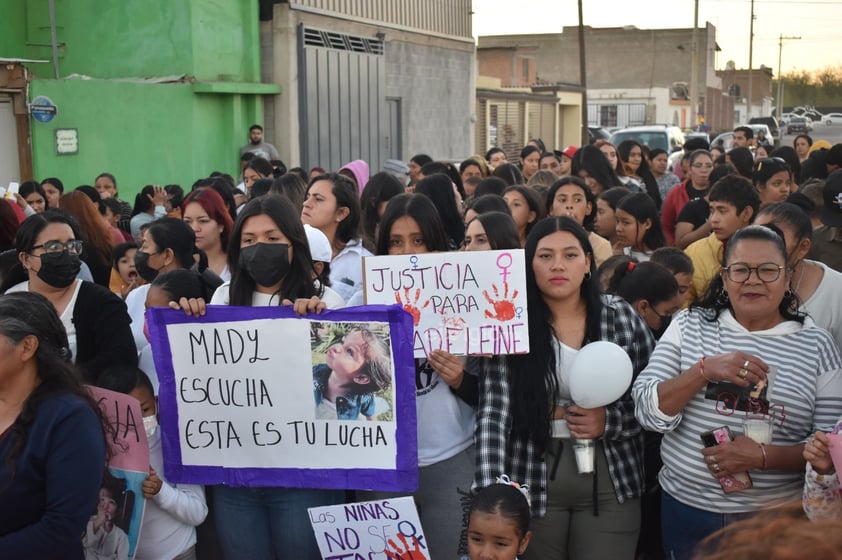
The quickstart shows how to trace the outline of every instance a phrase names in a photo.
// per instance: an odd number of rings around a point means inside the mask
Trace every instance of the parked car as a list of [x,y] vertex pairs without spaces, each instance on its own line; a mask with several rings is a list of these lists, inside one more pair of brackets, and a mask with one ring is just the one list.
[[781,126],[786,126],[791,118],[794,116],[798,116],[794,113],[783,113],[779,119],[778,119],[780,127]]
[[663,125],[652,125],[648,126],[638,126],[625,128],[614,133],[611,137],[611,141],[615,146],[619,145],[622,141],[631,139],[652,149],[658,148],[663,149],[669,153],[679,151],[682,147],[685,140],[681,129],[675,126]]
[[695,131],[693,132],[689,132],[684,134],[685,143],[692,138],[701,138],[709,144],[711,140],[710,135],[706,132]]
[[734,134],[731,130],[727,132],[724,132],[716,136],[711,144],[711,147],[715,147],[717,146],[721,148],[726,152],[730,151],[733,148]]
[[805,133],[810,133],[813,129],[812,122],[809,117],[801,116],[795,116],[791,118],[786,126],[786,134]]
[[768,125],[764,124],[751,123],[743,126],[749,126],[753,131],[754,137],[756,142],[759,132],[763,132],[766,138],[768,144],[777,146],[779,143],[779,138],[772,134],[770,129],[769,129]]
[[[771,116],[766,117],[754,117],[749,120],[749,125],[764,124],[768,127],[768,129],[771,134],[767,134],[767,137],[771,143],[777,144],[780,134],[780,129],[779,124],[776,118]],[[755,135],[757,131],[755,130]]]
[[588,131],[591,145],[598,140],[609,140],[611,137],[611,133],[603,127],[597,126],[588,126]]
[[842,113],[830,113],[823,116],[823,122],[827,125],[839,124],[842,123]]

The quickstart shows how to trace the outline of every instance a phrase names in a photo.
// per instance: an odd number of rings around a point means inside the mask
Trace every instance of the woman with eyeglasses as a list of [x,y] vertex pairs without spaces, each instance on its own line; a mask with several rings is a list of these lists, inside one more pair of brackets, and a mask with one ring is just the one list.
[[[797,296],[789,289],[792,276],[783,235],[767,226],[747,226],[737,231],[728,241],[719,275],[712,281],[704,297],[676,315],[632,388],[637,418],[645,429],[664,433],[661,449],[662,524],[665,554],[676,559],[692,558],[696,544],[721,527],[765,509],[801,499],[805,465],[802,453],[806,439],[818,429],[826,431],[836,422],[842,389],[842,359],[831,335],[800,313]],[[744,425],[744,420],[754,420],[756,425]]]
[[700,149],[692,152],[689,158],[689,176],[686,180],[672,188],[665,199],[661,208],[661,223],[664,235],[669,245],[675,245],[675,229],[677,218],[683,207],[689,201],[705,197],[710,187],[709,177],[714,167],[713,160],[710,151]]
[[756,162],[753,169],[753,183],[760,198],[762,208],[770,204],[785,202],[792,189],[792,178],[790,167],[782,158],[776,157],[762,159]]
[[[123,301],[105,287],[77,279],[81,266],[83,243],[79,238],[77,226],[70,216],[58,210],[50,210],[29,217],[21,224],[14,241],[18,252],[19,266],[26,280],[10,287],[4,283],[5,293],[29,291],[41,294],[52,303],[67,332],[71,358],[91,382],[102,371],[110,366],[127,364],[133,366],[137,364],[137,354],[130,327],[130,319]],[[11,273],[9,280],[17,276]]]

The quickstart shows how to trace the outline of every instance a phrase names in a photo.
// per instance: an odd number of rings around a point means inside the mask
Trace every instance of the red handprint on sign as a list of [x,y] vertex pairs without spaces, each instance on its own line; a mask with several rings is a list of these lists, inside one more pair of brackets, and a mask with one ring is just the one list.
[[421,310],[429,306],[429,300],[425,302],[419,308],[419,301],[421,297],[421,290],[416,288],[414,298],[411,302],[410,288],[405,288],[404,293],[404,298],[402,298],[399,291],[395,291],[395,299],[396,303],[401,304],[405,310],[412,315],[414,326],[418,326],[421,315]]
[[391,549],[387,548],[384,552],[389,560],[428,560],[426,555],[421,550],[420,543],[418,537],[414,535],[412,537],[413,550],[410,550],[410,546],[403,534],[398,534],[397,537],[401,542],[403,549],[392,539],[388,539],[388,544]]
[[504,281],[504,288],[502,296],[502,300],[500,294],[496,285],[492,284],[492,288],[495,299],[492,299],[487,290],[482,291],[488,303],[494,307],[494,313],[488,310],[484,311],[487,318],[493,318],[502,322],[511,320],[515,317],[517,312],[514,302],[518,295],[516,288],[510,297],[508,283]]

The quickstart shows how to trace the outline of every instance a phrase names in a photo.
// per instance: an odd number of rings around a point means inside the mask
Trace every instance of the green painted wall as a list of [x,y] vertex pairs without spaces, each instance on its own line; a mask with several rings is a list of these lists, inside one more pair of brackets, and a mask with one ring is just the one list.
[[[258,2],[250,0],[55,0],[57,37],[60,44],[60,79],[53,79],[53,64],[26,64],[32,74],[29,98],[46,94],[58,107],[57,118],[46,124],[31,119],[34,177],[58,176],[68,188],[93,183],[96,174],[107,171],[117,176],[121,197],[129,202],[146,183],[176,183],[188,188],[197,179],[217,170],[234,174],[239,170],[239,147],[247,142],[249,125],[262,121],[262,95],[280,92],[277,86],[260,85]],[[48,0],[0,0],[0,57],[51,60]],[[57,128],[78,129],[79,154],[57,156],[54,135]],[[155,84],[126,80],[179,75],[189,76],[183,83]],[[66,77],[74,74],[90,76],[90,81]]]
[[[60,76],[81,74],[97,78],[142,77],[187,74],[199,80],[259,82],[260,76],[258,43],[259,39],[258,5],[256,1],[240,0],[143,0],[139,1],[55,0],[57,39],[63,45],[60,51]],[[10,57],[51,60],[49,11],[47,0],[2,0],[3,15],[0,19],[0,57]],[[52,65],[36,65],[34,70],[38,76],[52,77]]]
[[[187,189],[198,178],[208,176],[213,170],[235,174],[238,170],[238,147],[246,142],[248,124],[258,119],[254,96],[205,94],[195,94],[192,84],[143,84],[98,80],[40,80],[32,83],[32,97],[45,94],[58,106],[57,116],[49,123],[32,122],[32,135],[35,178],[42,179],[49,176],[57,176],[71,189],[81,184],[92,184],[99,173],[110,172],[116,176],[121,198],[132,203],[135,195],[144,185],[176,183]],[[79,151],[77,155],[56,155],[55,132],[56,128],[74,128],[78,130]]]

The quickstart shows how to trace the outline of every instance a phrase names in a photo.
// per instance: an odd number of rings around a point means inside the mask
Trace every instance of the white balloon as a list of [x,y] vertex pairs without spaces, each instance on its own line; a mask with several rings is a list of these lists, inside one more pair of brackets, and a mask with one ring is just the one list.
[[579,351],[570,368],[569,375],[569,386],[571,397],[575,404],[584,408],[595,408],[607,405],[615,401],[623,395],[631,384],[633,372],[633,367],[630,359],[624,349],[613,343],[605,341],[596,341],[586,345]]

